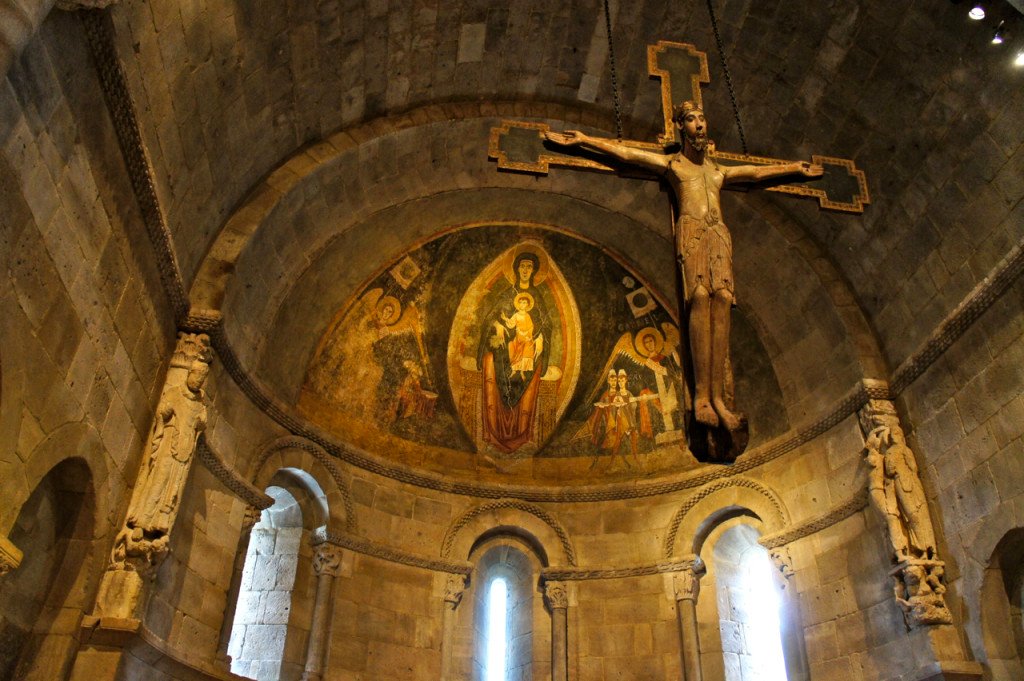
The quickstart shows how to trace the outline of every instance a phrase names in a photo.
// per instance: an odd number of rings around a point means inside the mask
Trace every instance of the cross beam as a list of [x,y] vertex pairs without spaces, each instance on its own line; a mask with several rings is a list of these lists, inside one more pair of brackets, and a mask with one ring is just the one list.
[[[622,144],[661,153],[672,153],[665,149],[676,143],[675,127],[671,119],[673,104],[688,100],[702,106],[701,83],[710,83],[706,55],[689,44],[664,41],[648,46],[648,71],[651,77],[660,81],[664,132],[658,135],[657,142],[623,140]],[[498,127],[492,128],[489,141],[489,156],[498,162],[499,169],[538,174],[548,174],[550,166],[583,169],[601,172],[617,172],[614,167],[584,153],[575,156],[544,140],[544,133],[550,129],[548,124],[506,120]],[[864,205],[870,202],[865,174],[851,160],[826,156],[813,155],[811,161],[824,167],[824,176],[807,181],[779,183],[765,188],[772,191],[817,199],[821,208],[840,212],[863,213]],[[786,164],[792,161],[748,155],[712,149],[708,155],[721,165],[763,165]]]

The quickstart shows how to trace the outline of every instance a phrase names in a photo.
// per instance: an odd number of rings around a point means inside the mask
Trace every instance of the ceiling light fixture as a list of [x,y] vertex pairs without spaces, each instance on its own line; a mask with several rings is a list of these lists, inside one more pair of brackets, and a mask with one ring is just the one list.
[[1001,20],[995,31],[992,38],[991,43],[995,45],[1003,44],[1004,40],[1002,29],[1004,22]]
[[1014,61],[1014,65],[1019,67],[1024,66],[1024,50],[1021,50],[1017,55]]
[[985,18],[986,14],[984,7],[980,4],[976,4],[970,9],[968,14],[971,19],[976,20],[981,20]]

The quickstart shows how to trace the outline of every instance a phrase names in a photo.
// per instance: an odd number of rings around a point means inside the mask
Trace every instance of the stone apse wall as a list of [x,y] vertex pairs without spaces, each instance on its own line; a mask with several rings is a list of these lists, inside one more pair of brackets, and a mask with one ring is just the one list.
[[[891,226],[928,215],[942,234],[957,205],[958,227],[898,280],[898,295],[882,303],[880,260],[828,260],[807,233],[828,244],[828,232],[805,210],[758,197],[735,198],[731,206],[753,338],[770,361],[786,422],[731,467],[664,465],[647,478],[621,470],[613,481],[586,479],[586,467],[557,462],[508,484],[493,470],[453,476],[357,447],[296,409],[305,371],[333,315],[381,267],[447,225],[424,221],[402,233],[402,210],[490,219],[523,203],[535,179],[498,177],[472,142],[500,119],[476,104],[349,128],[321,168],[314,152],[281,166],[296,177],[315,171],[317,180],[288,193],[238,263],[207,384],[208,424],[184,487],[168,552],[149,582],[139,627],[127,636],[100,622],[86,627],[136,482],[180,323],[121,152],[81,23],[72,14],[51,14],[8,74],[0,98],[0,192],[3,283],[0,292],[0,533],[4,538],[2,665],[9,678],[228,679],[230,624],[237,618],[255,509],[270,507],[267,487],[284,483],[302,508],[303,528],[290,610],[271,614],[285,623],[283,678],[436,679],[472,666],[477,646],[474,611],[482,585],[477,561],[492,547],[514,546],[532,571],[518,617],[529,617],[531,674],[583,680],[683,679],[687,603],[693,602],[703,678],[721,679],[732,642],[722,639],[712,554],[723,532],[740,523],[755,528],[776,559],[777,585],[800,636],[786,643],[797,664],[789,678],[926,678],[940,661],[953,671],[1013,678],[1020,662],[993,646],[984,579],[1002,537],[1022,525],[1024,403],[1021,397],[1024,336],[1020,278],[1020,140],[1006,120],[1020,110],[1020,96],[964,124],[983,163],[951,155],[956,178],[938,172],[886,201]],[[866,377],[899,379],[897,406],[917,461],[936,529],[953,625],[907,628],[893,589],[884,523],[868,505],[858,412],[867,397],[843,398]],[[670,239],[662,215],[650,206],[659,191],[636,181],[553,177],[517,217],[545,222],[557,215],[581,235],[598,220],[616,236],[610,249],[673,300],[671,279],[654,253]],[[202,269],[204,246],[241,195],[296,145],[286,134],[260,149],[215,206],[193,199],[175,179],[186,165],[197,197],[209,191],[194,138],[182,148],[154,143],[178,134],[152,117],[141,124],[157,167],[156,194],[185,233],[194,227],[203,238],[178,237],[186,282]],[[144,3],[126,3],[117,35],[136,95],[149,94],[154,61],[175,56],[157,37],[185,19],[160,12],[143,23]],[[380,260],[355,262],[327,301],[307,293],[382,224],[398,230],[378,243]],[[400,171],[385,151],[393,145],[423,158],[401,195],[374,196],[371,188]],[[351,215],[312,219],[327,196],[346,196]],[[885,358],[870,366],[859,333],[871,327]],[[306,248],[324,256],[318,266],[271,254]],[[551,120],[558,107],[523,107],[506,114]],[[974,200],[995,205],[982,222],[966,222]],[[697,567],[696,555],[708,566],[698,591],[686,579]],[[42,499],[75,518],[64,527]],[[838,238],[863,249],[868,231]],[[782,299],[770,282],[784,281],[795,298]],[[276,227],[290,219],[302,242]],[[280,274],[292,288],[267,290]],[[33,520],[53,526],[30,536]],[[754,267],[777,258],[785,267]],[[275,363],[292,341],[296,352]],[[906,322],[920,308],[926,321]],[[914,260],[907,245],[898,262]],[[332,243],[332,230],[351,234]]]

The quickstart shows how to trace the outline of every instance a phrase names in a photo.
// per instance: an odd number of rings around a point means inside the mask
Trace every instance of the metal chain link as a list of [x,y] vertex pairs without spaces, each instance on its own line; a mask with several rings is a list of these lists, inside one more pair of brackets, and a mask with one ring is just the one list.
[[713,0],[707,0],[707,5],[710,16],[713,31],[717,47],[723,67],[723,70],[729,94],[740,139],[743,154],[746,155],[748,151],[737,102],[731,77],[713,5]]
[[621,109],[617,84],[617,77],[615,56],[612,36],[609,0],[604,0],[604,10],[609,54],[611,85],[613,97],[617,139],[622,141],[622,132]]

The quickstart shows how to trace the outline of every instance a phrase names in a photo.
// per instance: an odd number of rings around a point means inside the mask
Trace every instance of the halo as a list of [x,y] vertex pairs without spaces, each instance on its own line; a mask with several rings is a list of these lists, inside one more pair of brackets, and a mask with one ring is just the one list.
[[[639,355],[646,358],[655,353],[660,353],[664,346],[665,339],[659,330],[654,327],[646,327],[636,334],[634,343],[635,348]],[[645,347],[644,342],[646,337],[651,337],[655,340],[655,345],[653,353],[649,353]]]
[[538,261],[538,266],[533,276],[533,284],[536,285],[543,283],[546,278],[548,268],[547,255],[541,244],[536,241],[531,240],[522,242],[508,251],[508,257],[505,269],[505,275],[507,280],[515,286],[518,282],[518,273],[514,271],[514,265],[517,258],[524,253],[528,253],[536,257]]
[[532,295],[526,292],[521,292],[514,297],[514,305],[518,311],[517,304],[521,298],[525,298],[528,302],[528,306],[525,310],[528,312],[533,309],[534,305],[534,299]]
[[[398,299],[392,296],[383,296],[377,302],[375,309],[377,321],[387,326],[391,326],[398,322],[402,312],[401,304]],[[386,320],[382,319],[382,315],[384,308],[389,305],[393,307],[393,312],[392,316]]]

